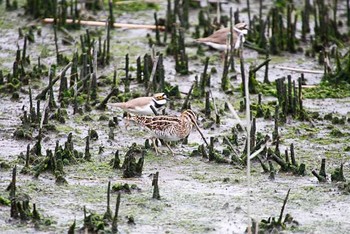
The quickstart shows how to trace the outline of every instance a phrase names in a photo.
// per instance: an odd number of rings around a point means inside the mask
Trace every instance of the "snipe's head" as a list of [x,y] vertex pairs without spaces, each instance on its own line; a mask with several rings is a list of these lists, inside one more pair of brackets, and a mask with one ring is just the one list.
[[197,117],[195,113],[190,109],[189,109],[185,110],[185,111],[181,113],[181,116],[186,122],[191,123],[197,127],[198,126],[197,123]]
[[249,29],[248,28],[246,23],[242,22],[243,23],[237,23],[233,28],[237,33],[245,35],[246,34],[247,34]]
[[190,127],[191,129],[193,125],[195,126],[197,130],[200,134],[202,138],[208,147],[208,142],[206,140],[197,123],[197,117],[195,113],[190,109],[188,109],[183,112],[182,111],[181,118],[187,123],[191,123]]
[[154,94],[153,98],[152,98],[156,106],[164,106],[167,102],[168,101],[170,100],[165,93],[158,93]]

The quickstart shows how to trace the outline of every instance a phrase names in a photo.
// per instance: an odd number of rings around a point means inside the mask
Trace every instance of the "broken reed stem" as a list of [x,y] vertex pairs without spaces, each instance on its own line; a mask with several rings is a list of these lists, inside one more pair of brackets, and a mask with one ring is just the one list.
[[350,26],[350,0],[347,0],[346,2],[347,16],[347,26]]
[[276,172],[273,165],[271,160],[268,160],[269,167],[269,171],[270,173],[268,178],[271,180],[275,180],[275,172]]
[[112,216],[112,213],[110,207],[110,201],[111,181],[108,182],[107,195],[107,209],[105,214],[104,217],[110,220]]
[[[251,21],[250,6],[250,2],[251,1],[247,0],[247,7],[248,17],[248,21],[249,29],[251,29]],[[250,228],[249,230],[248,228],[248,233],[251,232]]]
[[102,101],[97,107],[97,109],[102,110],[104,110],[106,106],[107,103],[112,96],[118,96],[119,92],[119,89],[117,88],[113,88],[111,91]]
[[27,145],[26,158],[25,167],[28,168],[29,168],[29,164],[30,150],[30,144]]
[[45,96],[47,92],[48,91],[49,91],[56,82],[61,78],[62,74],[64,74],[69,68],[72,64],[72,62],[71,62],[69,63],[68,63],[56,77],[57,78],[53,79],[51,83],[41,92],[37,95],[35,99],[37,100],[39,99],[43,99]]
[[214,149],[214,137],[210,137],[209,152],[209,161],[211,161],[215,160]]
[[297,166],[298,166],[295,159],[294,146],[294,145],[292,142],[290,146],[290,150],[291,156],[290,154],[291,157],[292,165]]
[[319,175],[325,177],[326,179],[326,169],[325,171],[326,164],[326,160],[324,157],[321,162],[321,167],[319,173]]
[[312,170],[312,174],[317,178],[319,182],[324,183],[322,182],[327,182],[327,177],[325,169],[325,165],[326,161],[324,157],[321,162],[321,167],[319,173],[318,173],[314,170]]
[[126,54],[125,57],[125,72],[124,87],[124,93],[129,93],[130,91],[130,87],[129,72],[129,54]]
[[113,168],[116,169],[121,169],[119,155],[119,151],[118,149],[115,153],[114,157]]
[[159,172],[158,171],[154,174],[152,182],[153,189],[153,193],[152,198],[155,199],[160,200],[159,186],[158,185]]
[[15,168],[14,166],[12,173],[12,178],[10,190],[10,197],[11,199],[15,199],[16,195],[16,177],[17,171],[17,167],[15,164]]
[[280,224],[282,224],[282,219],[284,210],[288,199],[289,195],[291,189],[289,187],[289,189],[283,203],[283,206],[282,206],[278,222]]
[[156,41],[156,45],[160,45],[162,44],[160,40],[160,36],[158,26],[159,26],[158,21],[157,14],[158,13],[154,12],[154,17],[156,29],[155,30],[156,37],[155,35]]
[[137,81],[138,83],[142,83],[143,79],[142,78],[142,70],[141,61],[141,57],[139,56],[136,61],[137,66],[137,70],[136,75]]
[[10,213],[12,218],[16,218],[18,217],[18,213],[16,201],[17,201],[16,196],[16,180],[17,166],[15,165],[12,172],[12,180],[10,186],[10,193],[11,205],[11,209]]
[[260,69],[268,64],[271,60],[271,58],[267,58],[266,60],[252,70],[253,73],[255,73]]
[[325,177],[320,175],[314,170],[312,170],[312,174],[317,178],[320,183],[322,183],[327,182],[327,181]]
[[287,164],[291,164],[290,163],[288,152],[288,149],[285,149],[285,161]]
[[250,140],[251,143],[250,144],[251,151],[255,148],[256,140],[256,135],[255,137],[256,131],[256,118],[253,118],[252,121],[251,126],[251,130],[250,139],[247,140]]
[[[223,91],[227,91],[229,88],[228,72],[229,68],[229,56],[230,50],[228,49],[226,50],[225,51],[225,55],[223,67],[223,71],[221,81],[221,87]],[[227,47],[228,47],[230,39],[230,34],[228,34],[227,37],[227,42],[228,40]]]
[[56,62],[58,66],[60,63],[60,59],[58,45],[57,30],[56,24],[55,26],[54,24],[54,39],[55,43],[56,57]]
[[121,195],[119,191],[116,201],[116,203],[115,214],[113,218],[112,227],[112,232],[116,233],[117,231],[118,233],[118,216],[120,204]]
[[78,93],[78,84],[77,77],[75,77],[74,80],[73,91],[74,89],[74,94],[73,109],[73,115],[75,115],[78,111],[78,103],[77,99]]
[[191,97],[192,92],[195,85],[195,83],[193,83],[189,91],[188,92],[188,93],[184,102],[181,110],[183,111],[184,110],[189,109],[188,105],[190,97]]
[[26,59],[26,55],[27,41],[27,36],[24,37],[24,42],[22,56],[22,60],[25,64]]
[[220,11],[220,0],[217,1],[217,7],[216,5],[217,10],[216,14],[217,12],[217,21],[219,25],[220,23],[221,16]]
[[149,84],[150,84],[147,89],[146,94],[146,96],[148,96],[150,92],[150,90],[152,86],[153,85],[151,85],[154,79],[154,78],[157,68],[159,57],[160,56],[156,56],[154,60],[152,69],[151,74],[149,78]]
[[98,61],[97,52],[96,43],[94,43],[93,46],[93,59],[92,61],[93,65],[92,78],[90,82],[91,95],[92,101],[96,101],[97,97],[97,88],[98,66]]
[[[244,77],[244,64],[243,49],[242,36],[244,35],[238,35],[241,37],[240,54],[241,70],[242,80],[244,83],[244,88],[246,104],[246,123],[247,143],[247,178],[248,198],[247,212],[248,216],[248,233],[250,234],[251,232],[251,221],[250,214],[251,216],[250,210],[250,206],[251,182],[250,173],[251,169],[250,160],[250,133],[251,129],[250,120],[251,119],[250,114],[250,107],[249,86],[249,79],[245,78]],[[248,7],[249,21],[250,23],[250,18],[249,7]],[[249,1],[247,1],[248,6],[249,6]]]
[[[118,23],[114,23],[111,25],[115,28],[119,28],[138,29],[148,29],[155,30],[158,26],[158,29],[164,31],[165,29],[165,27],[164,26],[150,25],[144,25],[132,24]],[[84,21],[86,20],[75,21],[72,19],[66,19],[65,23],[68,24],[77,24],[89,26],[107,26],[105,25],[109,22],[99,21]],[[41,21],[44,23],[54,23],[54,19],[52,18],[45,18]]]
[[220,122],[220,117],[216,104],[215,99],[211,91],[211,89],[209,90],[210,94],[210,95],[213,101],[214,111],[215,109],[216,120],[216,124],[218,124],[219,126]]
[[277,104],[275,107],[274,122],[274,130],[272,134],[272,137],[273,141],[277,140],[279,137],[278,126],[279,128],[279,122],[278,122],[279,120],[278,115],[279,111],[279,107]]
[[200,78],[199,85],[200,83],[200,97],[204,97],[205,91],[205,87],[209,87],[211,86],[207,84],[209,79],[210,74],[207,74],[207,72],[209,61],[209,57],[207,57],[205,63],[203,73],[201,73]]
[[257,158],[259,162],[263,169],[264,173],[268,173],[269,171],[269,170],[265,164],[263,162],[259,156]]
[[233,36],[233,14],[232,7],[230,7],[230,16],[229,20],[230,24],[229,23],[230,27],[230,52],[229,65],[231,69],[232,72],[236,72],[235,68],[234,53]]
[[209,91],[206,91],[205,94],[205,114],[206,118],[210,118],[211,113],[210,104],[210,95]]
[[91,155],[89,151],[90,147],[89,148],[90,142],[90,132],[86,138],[86,142],[85,151],[84,159],[87,161],[90,161],[91,159]]
[[105,58],[108,65],[111,57],[110,54],[110,37],[111,39],[110,32],[112,27],[111,24],[113,23],[109,22],[109,24],[107,26],[106,44],[106,56]]

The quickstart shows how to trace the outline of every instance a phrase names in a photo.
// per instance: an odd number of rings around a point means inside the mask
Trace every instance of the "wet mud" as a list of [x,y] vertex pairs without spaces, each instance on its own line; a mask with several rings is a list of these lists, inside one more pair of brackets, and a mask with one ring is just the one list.
[[[286,123],[280,126],[280,149],[283,153],[293,142],[297,161],[306,164],[306,176],[297,176],[279,171],[277,163],[275,180],[270,180],[258,161],[252,161],[251,188],[247,188],[246,168],[242,166],[209,162],[207,158],[191,155],[203,142],[199,132],[193,131],[188,140],[188,144],[178,143],[171,146],[176,153],[173,157],[165,146],[160,147],[162,154],[157,156],[153,150],[147,150],[142,176],[138,178],[123,178],[122,170],[113,169],[109,163],[118,149],[121,160],[133,142],[143,146],[149,135],[138,126],[132,125],[126,129],[122,111],[107,109],[103,111],[94,108],[91,112],[73,115],[72,105],[66,107],[67,117],[64,124],[51,120],[57,131],[44,131],[41,152],[55,148],[57,140],[61,145],[66,141],[69,133],[73,133],[73,143],[78,151],[84,152],[86,136],[91,128],[97,131],[99,139],[90,141],[91,160],[64,166],[66,185],[56,185],[54,175],[45,171],[37,178],[30,174],[17,174],[17,193],[29,195],[31,204],[35,204],[41,215],[52,222],[48,225],[36,226],[10,218],[10,206],[0,205],[0,233],[66,233],[75,220],[77,232],[84,226],[84,206],[87,211],[102,214],[106,211],[108,183],[136,185],[139,190],[121,196],[118,223],[119,233],[242,233],[246,230],[248,221],[247,210],[250,195],[251,217],[258,221],[272,217],[278,217],[287,191],[291,189],[285,212],[290,214],[300,225],[287,229],[285,233],[345,233],[349,230],[350,196],[342,192],[334,182],[320,183],[310,172],[319,169],[322,158],[326,158],[326,167],[328,175],[343,162],[345,178],[350,178],[350,126],[348,121],[341,125],[324,118],[302,121],[287,117]],[[19,156],[26,153],[26,147],[35,145],[38,129],[33,131],[33,139],[15,139],[14,133],[29,102],[28,84],[20,88],[18,100],[11,99],[11,94],[0,92],[0,163],[5,162],[10,168],[0,167],[0,196],[7,199],[9,193],[6,189],[12,180],[12,167],[17,166],[19,172],[24,166],[24,160]],[[238,110],[243,98],[239,90],[241,83],[238,57],[236,61],[237,79],[229,79],[234,91],[228,95],[220,89],[223,66],[220,53],[203,47],[210,60],[208,70],[216,67],[217,73],[211,74],[211,92],[221,113],[221,124],[204,129],[203,99],[192,100],[192,108],[199,113],[199,124],[207,141],[211,137],[219,137],[216,146],[221,151],[224,147],[223,136],[229,136],[238,122],[225,107],[225,102],[229,102]],[[112,61],[108,67],[98,68],[97,75],[112,79],[114,69],[118,68],[118,75],[122,78],[125,54],[129,54],[131,66],[136,67],[136,57],[152,53],[146,35],[155,36],[153,31],[141,29],[113,29],[111,36]],[[23,39],[18,37],[18,26],[22,27],[31,21],[21,9],[11,12],[6,12],[1,2],[1,20],[4,27],[0,27],[1,71],[11,71],[17,48],[23,45]],[[194,39],[188,37],[188,45],[190,75],[176,74],[173,57],[164,55],[164,64],[166,81],[179,87],[181,98],[173,100],[177,108],[167,108],[165,113],[178,115],[186,94],[195,80],[203,70],[204,58],[196,55],[197,47],[192,45]],[[270,82],[290,74],[296,82],[301,73],[281,69],[277,66],[296,67],[301,69],[322,70],[315,58],[306,57],[301,53],[284,53],[278,56],[271,56],[269,75]],[[52,26],[33,22],[40,25],[42,36],[36,36],[36,41],[29,44],[27,53],[35,64],[40,53],[42,63],[48,66],[55,63],[55,49]],[[350,119],[350,98],[303,99],[304,108],[309,112],[318,112],[321,117],[331,114],[340,118]],[[120,15],[117,22],[154,23],[153,10]],[[257,65],[265,60],[265,56],[246,47],[244,54],[246,71],[250,65]],[[257,132],[270,136],[274,128],[274,119],[256,118]],[[31,82],[33,98],[48,85],[48,77],[44,76],[39,80]],[[160,200],[152,199],[152,175],[159,171]],[[307,85],[320,85],[323,74],[306,74]],[[118,117],[119,125],[114,128],[115,139],[109,139],[109,120]],[[74,50],[74,46],[65,45],[60,41],[59,47],[67,54]],[[131,83],[131,92],[144,92],[142,85]],[[103,99],[111,88],[100,86],[98,95]],[[166,1],[161,2],[158,17],[165,17]],[[245,137],[241,132],[237,149],[243,152]],[[262,99],[262,103],[276,102],[276,97],[265,95]],[[117,193],[111,193],[111,208],[114,213]],[[83,29],[70,32],[77,38],[84,33]],[[263,82],[264,71],[259,71],[256,76],[258,81]],[[244,8],[245,4],[229,3],[234,8]],[[88,30],[104,33],[105,29],[92,27]],[[257,15],[257,3],[253,1],[252,12]],[[157,52],[165,53],[165,47],[155,46]],[[259,95],[251,95],[252,102],[257,102]],[[245,119],[245,111],[238,111],[240,118]],[[55,84],[54,89],[56,99],[59,85]],[[89,116],[92,121],[83,121],[84,116]],[[136,224],[127,223],[131,216]],[[226,7],[221,14],[230,14]],[[246,20],[246,14],[241,13],[242,21]],[[101,115],[107,116],[108,120],[100,120]],[[335,129],[340,131],[342,135],[335,135]],[[63,33],[59,31],[59,37],[63,37]],[[193,24],[198,21],[193,17]],[[101,18],[108,14],[103,12]],[[271,7],[267,5],[264,11]],[[193,10],[193,16],[198,14]],[[120,84],[120,90],[125,90]]]

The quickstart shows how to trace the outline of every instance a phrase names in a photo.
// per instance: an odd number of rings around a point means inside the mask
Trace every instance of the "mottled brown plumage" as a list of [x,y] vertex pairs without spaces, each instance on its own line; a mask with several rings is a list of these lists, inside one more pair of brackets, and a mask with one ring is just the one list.
[[[173,141],[177,141],[185,138],[189,135],[194,125],[200,133],[201,133],[197,124],[196,114],[191,110],[187,110],[182,112],[180,116],[167,116],[163,115],[159,116],[133,116],[129,119],[137,123],[152,133],[154,139],[155,138],[161,139],[166,142]],[[166,144],[170,151],[175,154],[167,143]]]

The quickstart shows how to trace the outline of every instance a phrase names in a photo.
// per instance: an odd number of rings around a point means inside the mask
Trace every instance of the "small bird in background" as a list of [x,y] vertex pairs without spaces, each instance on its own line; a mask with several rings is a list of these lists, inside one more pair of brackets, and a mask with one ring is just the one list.
[[152,116],[130,116],[129,120],[133,121],[140,125],[147,130],[152,134],[152,139],[155,149],[157,156],[158,154],[158,150],[156,144],[154,144],[155,138],[162,139],[166,145],[173,155],[175,155],[174,151],[172,150],[167,142],[174,141],[178,141],[185,138],[189,135],[194,125],[198,131],[205,142],[208,146],[208,144],[198,126],[196,114],[191,110],[189,109],[182,112],[180,116],[168,116],[164,115]]
[[[223,28],[214,32],[214,33],[207,37],[202,38],[198,38],[196,41],[207,45],[215,49],[223,51],[230,48],[230,44],[228,48],[227,49],[227,45],[228,33],[230,33],[230,28]],[[242,38],[242,42],[243,44],[245,40],[244,36],[248,33],[247,23],[239,23],[235,25],[232,27],[233,35],[232,36],[233,40],[232,44],[234,45],[234,49],[238,49],[240,46],[241,42],[240,38]],[[242,37],[239,36],[242,35]]]
[[157,93],[150,97],[140,97],[133,99],[130,100],[126,102],[112,103],[108,103],[107,105],[112,108],[119,108],[129,113],[131,113],[137,115],[153,115],[164,109],[166,104],[169,99],[165,93]]

